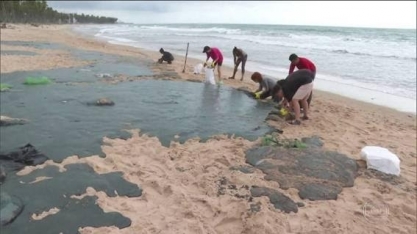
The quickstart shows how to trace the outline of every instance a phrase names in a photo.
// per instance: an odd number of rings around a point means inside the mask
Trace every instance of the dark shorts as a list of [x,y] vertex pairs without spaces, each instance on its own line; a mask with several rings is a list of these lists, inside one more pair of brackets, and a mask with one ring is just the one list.
[[247,56],[248,58],[247,54],[242,57],[237,59],[236,67],[237,66],[241,65],[239,64],[242,63],[242,70],[243,68],[244,70],[247,59]]
[[248,56],[246,53],[242,58],[243,59],[241,59],[243,64],[246,63]]
[[242,57],[239,57],[236,62],[237,66],[238,65],[242,62],[242,66],[243,65],[246,63],[248,55],[247,54]]
[[217,61],[217,65],[220,66],[222,66],[223,60],[219,60],[221,61]]

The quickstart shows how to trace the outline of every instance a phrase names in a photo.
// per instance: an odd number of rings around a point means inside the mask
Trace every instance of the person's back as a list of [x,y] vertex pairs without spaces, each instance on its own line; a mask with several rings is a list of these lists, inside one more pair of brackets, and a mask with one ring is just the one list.
[[314,75],[310,70],[306,69],[300,69],[288,75],[286,78],[287,81],[298,82],[299,82],[305,79],[313,79]]
[[244,51],[244,50],[240,48],[234,47],[233,51],[232,51],[234,56],[236,56],[236,57],[241,59],[248,54]]
[[310,70],[306,69],[300,69],[288,75],[287,77],[282,83],[284,93],[288,96],[292,96],[300,87],[306,84],[313,82],[314,76],[314,75]]
[[160,62],[161,64],[163,60],[164,61],[168,62],[168,64],[171,64],[173,60],[174,62],[174,56],[169,52],[163,50],[163,48],[161,48],[160,51],[161,54],[163,54],[162,59],[161,57]]
[[277,81],[271,78],[264,77],[261,82],[260,85],[265,91],[271,91],[276,84]]
[[168,62],[169,63],[173,61],[174,61],[174,59],[173,55],[169,52],[164,52],[163,56],[163,60]]
[[254,72],[251,77],[251,78],[254,82],[259,83],[259,87],[254,93],[254,97],[257,99],[264,99],[268,97],[272,96],[272,92],[277,82],[277,81],[271,78],[265,78],[258,72]]
[[222,62],[223,61],[223,57],[222,53],[218,48],[214,47],[212,47],[209,54],[207,55],[210,56],[213,60],[217,60]]
[[[289,74],[291,74],[295,71],[294,70],[296,66],[299,70],[302,69],[307,69],[311,71],[314,75],[315,77],[316,69],[316,68],[313,62],[308,59],[303,57],[299,57],[295,54],[291,54],[289,58],[289,59],[291,62],[290,68],[289,70]],[[314,77],[313,78],[314,80]]]

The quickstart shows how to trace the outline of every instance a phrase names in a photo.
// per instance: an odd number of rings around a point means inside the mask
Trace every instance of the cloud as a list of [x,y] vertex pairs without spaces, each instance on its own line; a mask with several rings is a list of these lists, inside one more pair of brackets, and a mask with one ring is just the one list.
[[306,25],[334,26],[412,28],[416,29],[416,1],[397,2],[379,1],[337,1],[332,2],[322,1],[310,2],[294,1],[290,2],[276,1],[184,1],[119,1],[51,1],[47,3],[58,10],[66,12],[92,14],[115,17],[122,21],[143,24],[191,23],[220,23],[243,24],[273,24]]

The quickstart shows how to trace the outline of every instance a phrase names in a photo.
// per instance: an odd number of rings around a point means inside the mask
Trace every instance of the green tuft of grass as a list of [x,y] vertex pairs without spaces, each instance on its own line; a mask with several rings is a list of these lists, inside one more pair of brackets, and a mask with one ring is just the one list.
[[290,148],[303,149],[307,148],[307,145],[299,140],[297,139],[293,140],[289,139],[280,139],[276,136],[270,135],[264,135],[266,136],[262,137],[261,144],[263,146],[273,146],[286,148]]
[[43,85],[51,83],[51,81],[48,77],[42,76],[44,77],[27,77],[24,83],[26,85]]
[[10,90],[12,87],[12,86],[7,84],[1,83],[0,84],[0,92],[2,92]]

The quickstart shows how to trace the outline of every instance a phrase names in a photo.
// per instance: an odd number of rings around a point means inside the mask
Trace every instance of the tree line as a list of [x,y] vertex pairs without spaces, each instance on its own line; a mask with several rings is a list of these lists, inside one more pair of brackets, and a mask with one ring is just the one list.
[[56,24],[90,23],[99,24],[111,24],[116,22],[117,18],[97,16],[91,15],[77,14],[73,14],[61,13],[48,6],[46,0],[31,0],[29,1],[1,1],[0,6],[0,22],[9,23],[33,23]]

